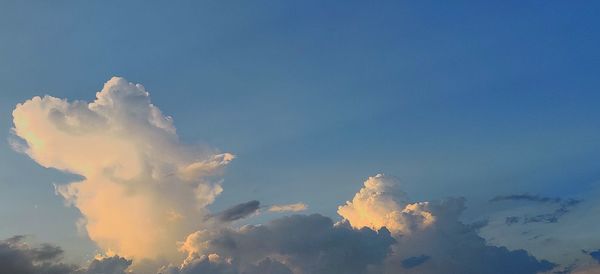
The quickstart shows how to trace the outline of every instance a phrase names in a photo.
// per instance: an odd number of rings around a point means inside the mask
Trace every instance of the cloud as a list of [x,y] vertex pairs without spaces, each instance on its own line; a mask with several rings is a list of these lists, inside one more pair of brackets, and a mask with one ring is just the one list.
[[128,260],[124,258],[115,255],[110,257],[97,258],[92,261],[86,270],[85,274],[123,274],[127,273],[126,271],[132,263],[132,260]]
[[299,212],[304,211],[308,209],[307,205],[303,203],[296,203],[292,204],[274,205],[273,205],[269,207],[268,211],[273,212]]
[[419,255],[421,256],[410,257],[405,259],[401,261],[401,264],[403,267],[408,269],[413,268],[424,263],[431,258],[432,257],[430,257],[426,255]]
[[516,195],[498,196],[489,201],[494,202],[510,201],[523,202],[529,202],[547,204],[555,204],[559,206],[551,212],[532,215],[532,216],[524,215],[526,216],[507,216],[505,222],[508,225],[520,223],[526,224],[529,223],[556,223],[561,217],[569,212],[571,208],[581,203],[583,200],[573,199],[564,199],[556,197],[545,197],[537,195],[525,194],[514,194]]
[[37,246],[32,246],[26,243],[24,236],[13,236],[15,237],[0,241],[0,273],[21,274],[127,274],[126,270],[132,261],[117,256],[95,259],[86,267],[83,267],[62,262],[63,251],[60,247],[49,244],[41,244]]
[[389,227],[397,242],[392,247],[392,253],[386,259],[385,263],[372,273],[422,273],[426,274],[459,273],[535,273],[552,269],[555,265],[547,261],[540,261],[523,250],[511,251],[503,247],[487,245],[485,240],[478,235],[477,231],[479,227],[466,225],[460,221],[460,216],[466,207],[464,198],[450,198],[437,201],[411,202],[405,193],[399,189],[399,181],[395,178],[379,174],[368,179],[354,198],[338,208],[338,213],[348,221],[354,228],[367,227],[374,228]]
[[227,153],[222,154],[207,147],[193,147],[182,144],[179,140],[171,117],[164,115],[150,100],[149,94],[142,85],[129,83],[124,78],[112,77],[97,94],[93,102],[69,101],[49,96],[36,97],[17,105],[13,112],[13,133],[24,141],[23,151],[40,165],[84,176],[83,181],[57,186],[57,191],[68,203],[78,208],[83,215],[83,229],[102,249],[139,260],[144,259],[168,258],[171,262],[181,260],[175,243],[200,227],[208,214],[206,208],[222,190],[218,177],[222,169],[235,157]]
[[[388,254],[390,246],[394,241],[387,229],[376,231],[366,228],[358,230],[352,228],[346,224],[335,224],[330,218],[317,214],[313,215],[294,215],[276,219],[264,225],[249,225],[236,229],[231,228],[220,231],[199,231],[189,236],[181,248],[189,254],[187,261],[198,261],[205,264],[211,261],[205,257],[214,254],[227,262],[239,273],[244,273],[253,269],[259,269],[267,264],[265,260],[270,260],[269,264],[274,269],[276,264],[278,269],[275,273],[286,273],[285,266],[296,273],[365,273],[370,265],[381,263]],[[173,273],[203,273],[201,272],[184,272],[191,268],[188,263],[179,267],[179,272]]]
[[[276,265],[280,268],[274,273],[362,273],[379,274],[414,273],[431,274],[454,273],[488,273],[492,274],[509,273],[536,273],[553,269],[555,265],[547,261],[537,259],[523,250],[510,250],[506,248],[488,245],[477,233],[479,226],[464,225],[459,218],[465,207],[463,198],[451,198],[437,201],[411,202],[399,186],[397,178],[377,175],[368,179],[354,198],[338,208],[342,220],[335,223],[330,218],[319,215],[295,215],[276,219],[264,225],[247,225],[237,229],[229,227],[218,230],[200,230],[189,235],[181,245],[181,250],[189,255],[183,264],[164,269],[163,273],[183,274],[210,273],[251,273],[262,265]],[[258,273],[271,273],[264,270]]]
[[16,236],[0,242],[0,270],[2,273],[21,274],[63,274],[72,273],[76,270],[76,266],[63,263],[62,260],[63,251],[58,247],[52,245],[46,244],[36,247],[32,247],[23,242],[25,236]]
[[239,204],[227,209],[216,215],[219,220],[223,222],[230,222],[241,219],[245,218],[254,213],[259,209],[260,205],[259,201],[254,200],[248,202]]
[[398,180],[392,177],[379,174],[365,181],[364,185],[351,201],[346,202],[346,204],[338,207],[338,214],[348,221],[353,227],[357,228],[368,227],[374,229],[378,229],[385,227],[394,233],[410,234],[412,231],[426,227],[434,222],[434,218],[431,213],[423,210],[427,203],[409,203],[405,193],[400,190]]
[[581,252],[582,249],[589,250],[595,250],[600,246],[600,242],[597,236],[598,218],[594,218],[600,214],[600,204],[596,198],[599,190],[593,188],[574,197],[546,197],[539,195],[523,194],[502,196],[498,197],[513,197],[509,199],[492,199],[486,214],[488,225],[480,229],[479,234],[491,244],[505,246],[510,249],[525,249],[537,258],[548,260],[561,265],[561,268],[554,271],[564,271],[568,273],[573,269],[580,269],[585,266],[592,265],[596,263],[592,258]]

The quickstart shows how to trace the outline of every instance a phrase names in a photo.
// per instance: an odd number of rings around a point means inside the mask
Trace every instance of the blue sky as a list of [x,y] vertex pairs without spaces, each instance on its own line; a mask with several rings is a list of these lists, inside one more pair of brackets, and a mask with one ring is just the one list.
[[[485,215],[486,202],[494,196],[533,192],[542,196],[579,197],[594,188],[600,176],[599,73],[599,5],[590,1],[520,1],[482,2],[384,1],[380,3],[303,1],[213,1],[145,2],[3,1],[0,5],[0,125],[9,139],[14,106],[39,94],[90,102],[108,79],[116,75],[146,86],[155,105],[174,119],[180,139],[189,144],[206,144],[237,156],[224,173],[224,191],[210,207],[217,211],[241,202],[255,199],[267,204],[305,202],[310,210],[336,219],[336,207],[352,197],[366,178],[381,172],[399,177],[403,188],[415,201],[462,195],[468,199],[466,216],[476,219]],[[0,148],[0,237],[6,238],[16,234],[31,234],[46,241],[61,243],[69,250],[93,250],[91,242],[78,235],[74,224],[80,215],[76,208],[66,207],[54,191],[52,183],[64,184],[77,177],[42,168],[26,156],[13,151],[6,141]],[[262,222],[276,215],[260,215],[249,222]]]

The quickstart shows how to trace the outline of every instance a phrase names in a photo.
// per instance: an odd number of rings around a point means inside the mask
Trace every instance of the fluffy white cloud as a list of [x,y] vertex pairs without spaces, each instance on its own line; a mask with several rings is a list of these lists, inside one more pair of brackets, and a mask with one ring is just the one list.
[[171,118],[162,114],[160,110],[150,102],[149,94],[142,85],[129,83],[124,78],[114,77],[106,83],[93,102],[69,101],[48,96],[36,97],[16,106],[13,112],[14,124],[13,133],[24,140],[26,144],[23,151],[42,166],[53,168],[84,176],[82,181],[56,187],[57,192],[82,212],[84,228],[88,234],[102,249],[137,259],[152,258],[166,258],[174,262],[180,257],[175,243],[200,227],[207,213],[205,209],[222,190],[220,182],[207,179],[218,175],[223,167],[234,158],[230,153],[220,154],[211,149],[183,145],[179,140]]

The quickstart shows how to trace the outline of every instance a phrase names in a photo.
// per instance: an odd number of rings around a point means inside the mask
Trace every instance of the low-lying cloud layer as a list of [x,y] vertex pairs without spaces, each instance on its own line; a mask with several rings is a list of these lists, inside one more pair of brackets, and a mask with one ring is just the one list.
[[[57,193],[82,212],[82,228],[105,253],[119,256],[97,258],[81,268],[61,263],[61,249],[49,245],[33,248],[23,244],[18,237],[0,243],[0,269],[14,269],[13,274],[30,273],[105,273],[118,274],[133,270],[140,274],[198,274],[202,273],[293,274],[457,273],[535,273],[552,269],[553,263],[537,259],[523,250],[513,250],[489,245],[478,234],[475,226],[464,225],[459,218],[465,207],[463,198],[419,202],[411,201],[396,178],[379,174],[368,179],[352,199],[338,208],[339,220],[317,214],[284,216],[262,225],[235,226],[242,220],[260,212],[260,201],[251,201],[239,204],[212,215],[206,207],[223,191],[218,175],[235,156],[208,148],[190,147],[179,142],[172,120],[152,104],[143,86],[115,77],[106,83],[93,102],[68,101],[48,96],[31,98],[14,109],[14,134],[24,140],[26,144],[16,147],[41,165],[81,175],[84,180],[57,187]],[[269,212],[298,212],[308,208],[304,203],[267,206]]]
[[[295,273],[366,273],[368,266],[381,263],[387,255],[390,247],[395,241],[386,229],[375,231],[367,228],[356,230],[344,224],[335,224],[330,218],[315,214],[313,215],[295,215],[274,220],[264,225],[253,226],[249,225],[236,229],[231,228],[219,231],[199,231],[189,236],[181,249],[189,254],[184,264],[178,267],[170,267],[165,273],[203,273],[191,271],[201,262],[205,264],[226,265],[226,270],[217,273],[251,273],[263,263],[277,264],[278,271],[295,271]],[[219,260],[211,260],[211,255]]]

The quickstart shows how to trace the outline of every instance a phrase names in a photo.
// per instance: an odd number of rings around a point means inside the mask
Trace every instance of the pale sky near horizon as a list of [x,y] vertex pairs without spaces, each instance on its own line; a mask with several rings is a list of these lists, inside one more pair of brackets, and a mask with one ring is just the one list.
[[[71,101],[91,102],[110,78],[116,75],[144,86],[153,104],[173,119],[181,142],[193,146],[206,146],[237,155],[223,172],[223,191],[209,207],[214,213],[246,201],[259,200],[263,205],[307,203],[307,213],[320,213],[338,221],[337,207],[351,199],[369,177],[380,173],[396,176],[411,201],[432,200],[447,197],[466,197],[468,209],[462,218],[469,221],[491,219],[501,212],[518,212],[523,205],[499,209],[489,202],[493,197],[528,193],[534,196],[583,200],[575,219],[593,218],[584,208],[600,208],[596,197],[600,175],[600,98],[599,5],[591,1],[509,1],[481,3],[462,1],[452,3],[385,1],[379,3],[302,1],[183,1],[179,2],[113,1],[83,2],[57,1],[0,1],[0,125],[6,141],[0,147],[0,240],[22,233],[43,241],[62,245],[73,262],[91,257],[96,250],[93,242],[77,231],[76,223],[81,215],[77,208],[66,206],[53,187],[81,179],[76,175],[44,168],[9,146],[15,106],[35,96],[49,95]],[[508,233],[495,226],[486,233],[489,241],[502,244],[501,235]],[[262,223],[282,215],[276,212],[251,217],[247,223]],[[566,227],[549,228],[542,226],[533,228],[555,237]],[[519,243],[508,235],[506,245]],[[597,234],[590,242],[600,244]]]

